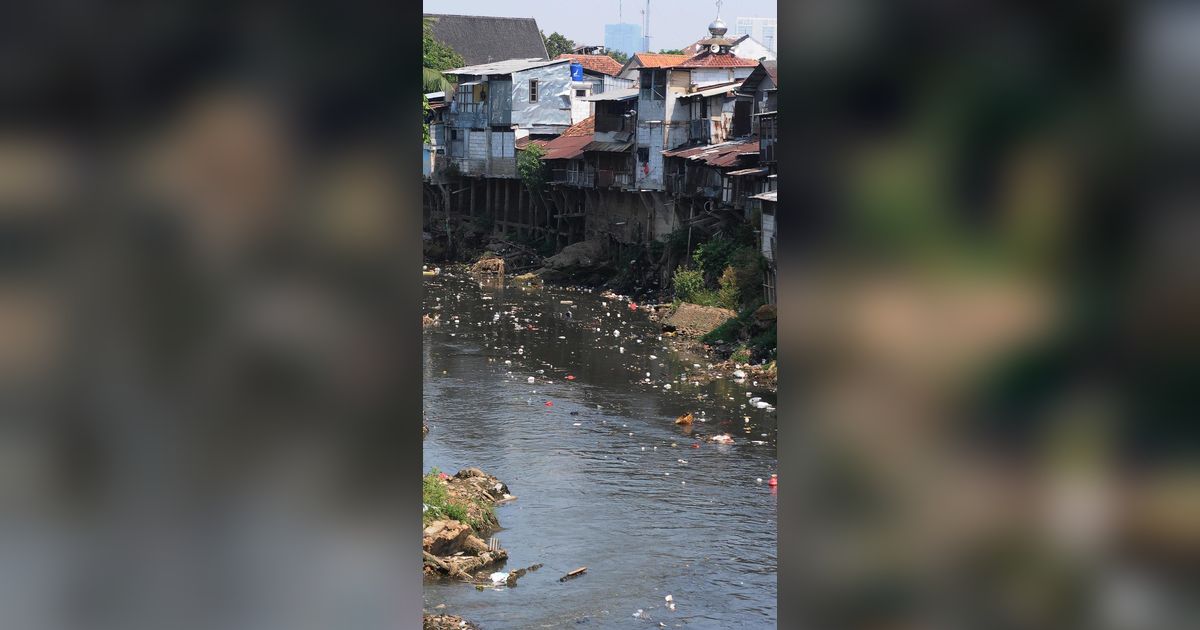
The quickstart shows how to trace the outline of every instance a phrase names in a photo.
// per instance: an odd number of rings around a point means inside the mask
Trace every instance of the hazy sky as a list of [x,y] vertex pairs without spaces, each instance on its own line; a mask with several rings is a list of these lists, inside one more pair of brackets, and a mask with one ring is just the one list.
[[[642,24],[641,12],[646,6],[646,0],[423,0],[424,12],[471,15],[484,15],[535,18],[540,29],[548,35],[556,31],[579,43],[603,44],[604,24],[618,23],[618,4],[622,6],[623,22]],[[703,0],[650,0],[650,46],[652,50],[682,48],[707,35],[707,26],[716,15],[716,2]],[[733,34],[735,17],[778,17],[776,0],[724,0],[719,13]]]

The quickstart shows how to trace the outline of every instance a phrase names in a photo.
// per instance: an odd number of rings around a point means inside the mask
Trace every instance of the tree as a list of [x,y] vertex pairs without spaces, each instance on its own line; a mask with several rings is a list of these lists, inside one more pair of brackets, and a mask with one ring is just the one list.
[[454,83],[441,72],[464,65],[463,57],[451,48],[435,39],[431,27],[431,19],[427,18],[423,20],[423,53],[422,88],[424,92],[452,91]]
[[545,154],[544,150],[539,146],[531,143],[525,149],[520,151],[517,160],[518,174],[529,190],[536,192],[540,191],[544,183],[546,174],[545,164],[542,160]]
[[659,54],[671,54],[680,55],[685,54],[683,49],[663,49],[659,51]]
[[576,46],[574,42],[557,32],[553,32],[548,38],[541,30],[542,35],[548,56],[552,59],[556,57],[560,54],[571,53]]
[[423,135],[423,144],[429,144],[431,140],[429,121],[431,111],[427,97],[422,93],[423,104],[422,109]]
[[623,65],[629,60],[629,56],[624,53],[620,51],[610,51],[606,53],[609,57],[615,60]]
[[428,122],[430,110],[425,93],[442,91],[448,95],[454,90],[454,84],[442,71],[462,66],[464,62],[462,56],[448,46],[435,39],[432,32],[430,18],[424,18],[423,23],[423,62],[422,66],[423,130],[423,142],[428,143],[430,139],[430,135]]

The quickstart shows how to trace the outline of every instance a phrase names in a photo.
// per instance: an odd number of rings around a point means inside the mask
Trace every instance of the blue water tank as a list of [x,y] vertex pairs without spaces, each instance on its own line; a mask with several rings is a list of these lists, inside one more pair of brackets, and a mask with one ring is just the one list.
[[571,77],[573,81],[583,81],[583,65],[574,62],[570,64]]

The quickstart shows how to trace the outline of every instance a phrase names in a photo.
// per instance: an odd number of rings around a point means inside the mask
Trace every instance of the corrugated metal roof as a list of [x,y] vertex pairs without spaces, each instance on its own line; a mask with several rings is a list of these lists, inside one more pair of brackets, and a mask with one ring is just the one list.
[[524,59],[511,59],[483,64],[452,69],[443,71],[444,74],[461,75],[501,75],[544,66],[568,63],[568,60],[550,60],[534,58],[526,58]]
[[622,68],[622,64],[611,57],[604,55],[576,54],[569,53],[564,53],[557,56],[555,60],[568,59],[580,63],[584,69],[593,71],[612,76],[616,76]]
[[586,101],[616,101],[637,98],[638,92],[638,88],[626,88],[622,89],[611,89],[599,94],[580,99]]
[[777,191],[770,191],[751,196],[750,198],[755,199],[765,200],[766,201],[777,202]]
[[741,85],[742,81],[738,80],[720,84],[713,86],[709,86],[684,94],[678,96],[677,98],[708,97],[719,95],[735,90]]
[[769,172],[769,168],[763,167],[753,167],[729,172],[728,175],[733,176],[744,176],[764,174]]
[[592,142],[594,135],[590,134],[587,135],[561,136],[543,145],[546,154],[541,158],[544,160],[573,159],[582,155],[584,148]]
[[582,151],[611,152],[623,152],[629,150],[633,143],[631,142],[610,142],[594,141],[584,147]]
[[731,141],[713,145],[706,145],[663,152],[664,157],[676,157],[702,161],[707,165],[719,168],[723,168],[736,165],[741,156],[757,154],[758,141],[757,137],[749,140],[743,140]]

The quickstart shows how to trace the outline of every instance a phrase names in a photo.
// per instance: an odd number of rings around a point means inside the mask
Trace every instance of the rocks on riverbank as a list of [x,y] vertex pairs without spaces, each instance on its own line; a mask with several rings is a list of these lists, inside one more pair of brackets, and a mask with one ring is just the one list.
[[427,476],[424,482],[424,493],[427,517],[423,534],[424,570],[427,575],[446,575],[474,581],[473,572],[507,558],[507,552],[482,539],[499,524],[493,506],[516,499],[504,483],[476,468],[466,468],[452,477],[439,474]]
[[435,615],[424,612],[423,619],[423,630],[480,630],[478,626],[457,616],[440,614]]

